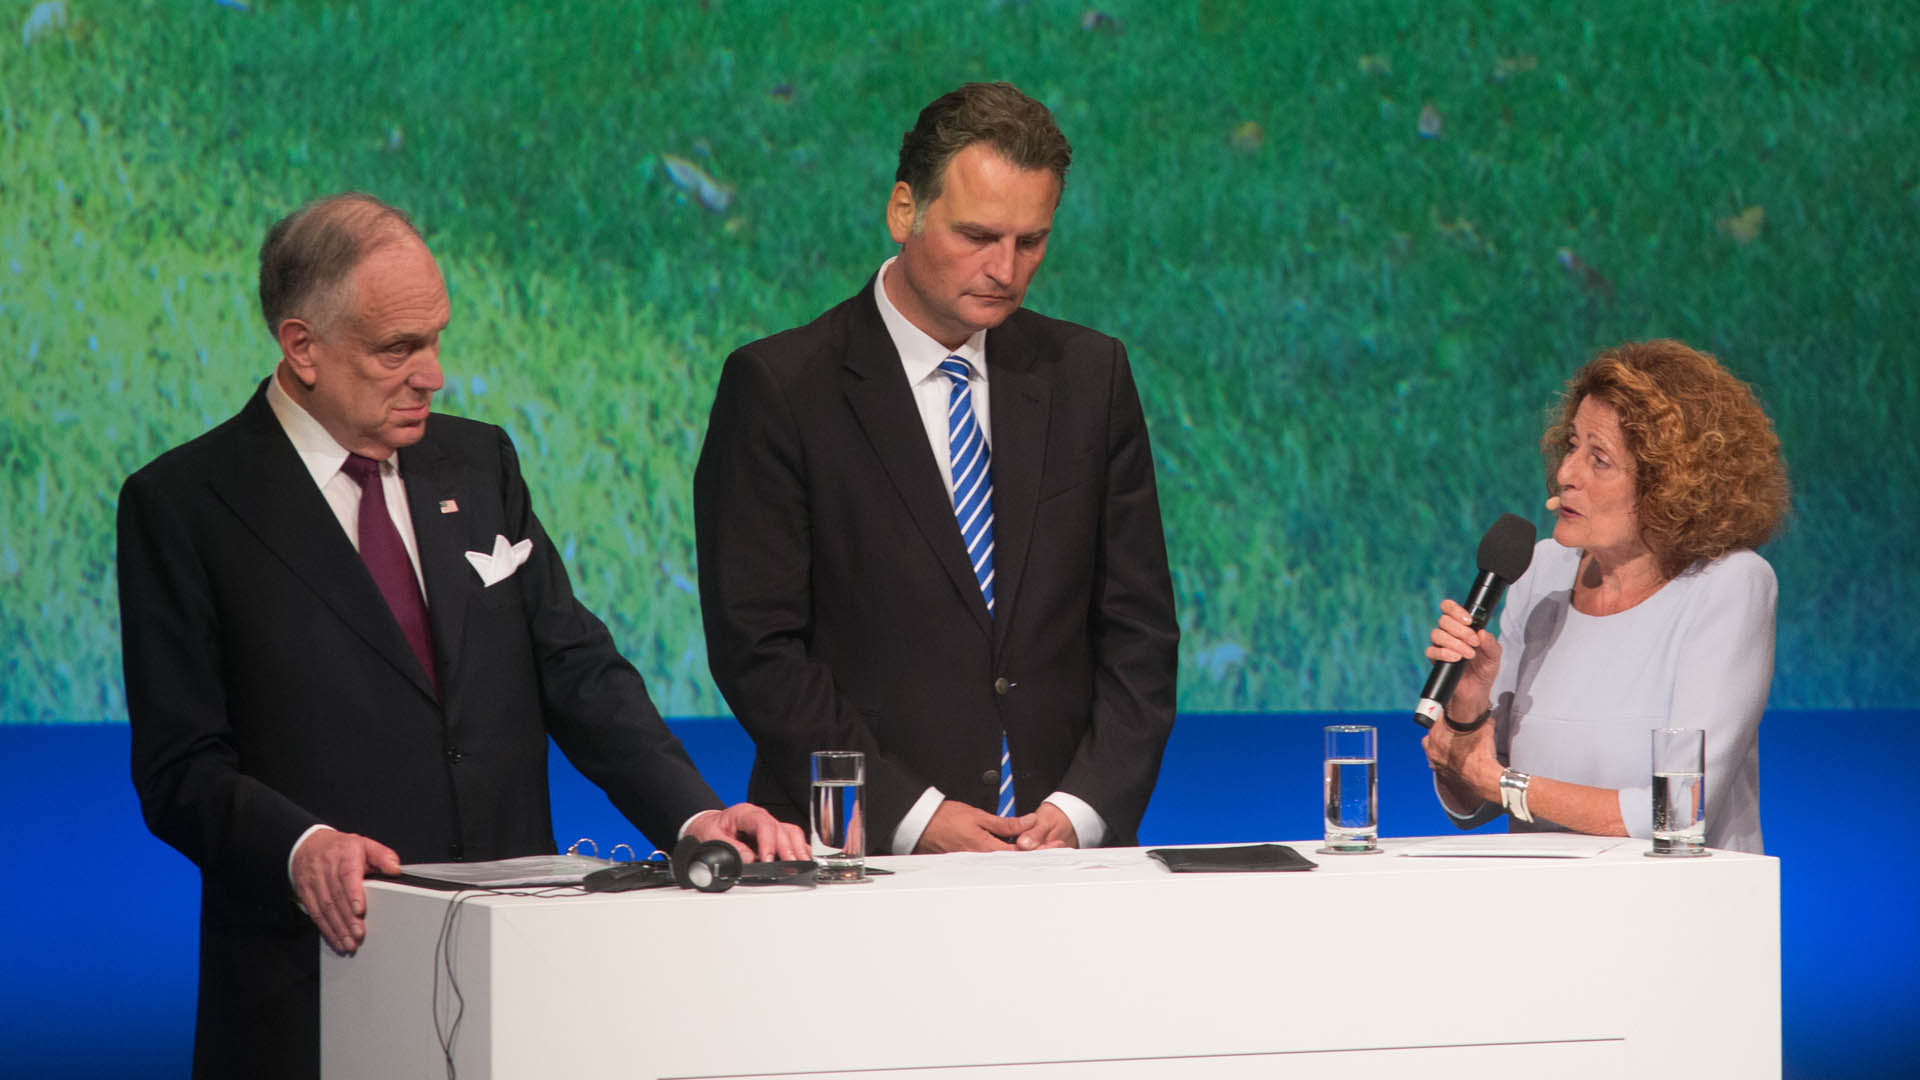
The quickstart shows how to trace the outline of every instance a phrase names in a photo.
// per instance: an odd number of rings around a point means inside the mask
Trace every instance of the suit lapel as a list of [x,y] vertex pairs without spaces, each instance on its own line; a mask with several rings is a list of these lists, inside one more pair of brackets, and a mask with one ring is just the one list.
[[852,302],[844,371],[846,398],[901,501],[984,634],[992,635],[992,624],[959,533],[946,483],[942,479],[898,354],[880,316],[869,286]]
[[231,471],[212,477],[208,482],[245,525],[351,629],[430,698],[434,693],[383,596],[266,402],[263,384],[240,414]]
[[995,508],[996,644],[1002,641],[1018,601],[1033,528],[1044,459],[1052,391],[1051,381],[1036,367],[1033,347],[1012,318],[987,336],[992,453],[991,464]]
[[431,419],[425,439],[399,453],[428,602],[429,621],[433,632],[436,665],[444,687],[456,672],[469,603],[481,584],[476,572],[464,556],[467,531],[462,526],[469,512],[461,510],[456,469],[433,434]]

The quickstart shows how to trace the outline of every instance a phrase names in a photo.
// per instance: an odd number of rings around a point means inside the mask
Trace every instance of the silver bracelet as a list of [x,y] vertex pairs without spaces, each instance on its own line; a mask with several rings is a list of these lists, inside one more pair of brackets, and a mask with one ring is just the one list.
[[1502,806],[1513,818],[1526,823],[1532,823],[1533,819],[1528,807],[1527,799],[1528,787],[1533,777],[1509,767],[1504,770],[1498,779]]

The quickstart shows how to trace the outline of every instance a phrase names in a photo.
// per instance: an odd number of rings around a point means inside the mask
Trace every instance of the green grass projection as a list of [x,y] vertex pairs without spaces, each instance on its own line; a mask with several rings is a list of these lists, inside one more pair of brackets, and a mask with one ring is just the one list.
[[[1911,266],[1920,217],[1920,17],[1909,3],[1362,4],[989,2],[785,4],[730,2],[71,2],[0,10],[0,722],[121,720],[112,536],[117,485],[139,463],[234,412],[274,359],[252,299],[252,254],[266,223],[316,193],[363,187],[412,210],[441,257],[455,303],[442,408],[504,423],[520,445],[541,513],[593,605],[675,715],[724,712],[708,678],[694,592],[689,482],[719,364],[733,345],[805,320],[853,291],[889,252],[881,214],[899,134],[926,99],[965,79],[1009,78],[1051,104],[1077,151],[1033,308],[1116,332],[1130,344],[1152,428],[1183,629],[1180,703],[1185,710],[1385,709],[1406,703],[1425,665],[1418,652],[1439,596],[1464,588],[1478,534],[1503,509],[1544,517],[1536,437],[1557,385],[1599,345],[1671,335],[1716,352],[1763,394],[1786,444],[1797,490],[1792,528],[1766,551],[1782,578],[1776,706],[1914,706],[1916,649],[1920,295]],[[663,156],[690,160],[731,192],[722,213],[670,182]]]

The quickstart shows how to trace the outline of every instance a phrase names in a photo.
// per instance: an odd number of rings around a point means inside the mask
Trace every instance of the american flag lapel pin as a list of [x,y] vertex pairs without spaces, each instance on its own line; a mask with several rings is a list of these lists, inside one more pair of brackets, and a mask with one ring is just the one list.
[[459,508],[456,500],[450,498],[441,500],[438,503],[439,512],[443,514],[450,514],[457,513]]

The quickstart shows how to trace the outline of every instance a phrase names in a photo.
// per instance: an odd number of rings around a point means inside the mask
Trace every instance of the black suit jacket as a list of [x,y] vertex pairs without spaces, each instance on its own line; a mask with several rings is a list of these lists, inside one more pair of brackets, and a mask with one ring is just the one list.
[[804,822],[811,750],[858,749],[868,754],[869,851],[886,851],[900,820],[928,785],[985,810],[995,809],[1001,732],[1010,744],[1019,813],[1060,789],[1087,801],[1108,823],[1107,844],[1133,843],[1174,718],[1177,632],[1147,431],[1122,345],[1090,329],[1020,310],[987,335],[995,524],[996,612],[989,616],[961,541],[951,501],[870,286],[808,325],[744,346],[725,362],[694,483],[699,575],[710,666],[716,682],[757,747],[748,796],[788,820]]
[[[437,696],[370,575],[271,411],[263,386],[237,417],[159,458],[127,480],[119,505],[119,579],[133,777],[149,827],[203,870],[201,998],[195,1069],[203,1075],[310,1075],[317,1060],[317,933],[293,902],[286,870],[290,849],[306,828],[321,823],[381,840],[408,862],[491,859],[554,851],[545,764],[548,734],[654,843],[669,846],[686,816],[721,804],[658,716],[636,671],[619,655],[603,625],[574,598],[562,563],[533,512],[512,446],[500,428],[434,415],[421,442],[400,454],[429,606],[442,697]],[[492,553],[495,536],[533,540],[532,556],[512,577],[486,588],[464,552]]]

